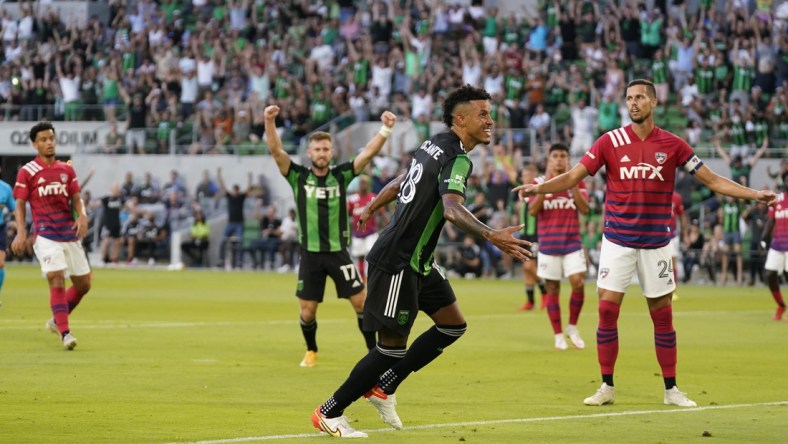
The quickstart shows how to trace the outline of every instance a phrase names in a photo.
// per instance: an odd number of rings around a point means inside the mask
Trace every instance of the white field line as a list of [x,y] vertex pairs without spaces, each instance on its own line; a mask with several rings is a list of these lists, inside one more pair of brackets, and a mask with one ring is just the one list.
[[[454,427],[481,426],[503,424],[560,421],[643,415],[685,413],[712,410],[735,409],[780,406],[788,406],[788,401],[778,401],[775,402],[709,406],[690,408],[680,408],[661,410],[648,410],[602,413],[582,415],[575,415],[508,419],[429,424],[406,427],[403,430],[418,430]],[[277,435],[268,435],[252,437],[245,437],[189,442],[183,442],[180,444],[215,444],[249,442],[288,439],[309,438],[321,436],[317,433],[301,434]],[[396,430],[389,428],[383,428],[363,431],[371,433],[392,432]]]
[[[283,320],[239,321],[193,322],[176,322],[143,320],[137,321],[107,320],[91,321],[94,323],[83,323],[78,321],[79,329],[111,329],[134,328],[179,328],[212,327],[253,326],[278,325],[288,325],[298,321],[294,318]],[[38,320],[0,319],[0,330],[34,330],[43,329],[44,321]],[[770,314],[771,310],[727,311],[702,311],[674,312],[674,317],[690,317],[716,315]],[[532,315],[525,313],[514,313],[510,314],[493,314],[464,316],[469,320],[488,320],[526,318]],[[319,323],[356,323],[356,318],[338,319],[324,319],[320,318]],[[647,310],[642,313],[627,313],[626,316],[648,316]],[[419,319],[428,317],[421,315]]]

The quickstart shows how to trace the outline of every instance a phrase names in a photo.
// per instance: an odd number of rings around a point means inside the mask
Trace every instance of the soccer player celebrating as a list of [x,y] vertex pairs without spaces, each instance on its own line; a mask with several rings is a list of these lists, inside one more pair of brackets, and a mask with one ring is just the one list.
[[664,403],[683,406],[697,405],[676,387],[676,333],[673,327],[671,297],[676,285],[672,270],[669,227],[676,169],[681,167],[714,192],[739,198],[756,200],[769,204],[777,197],[772,191],[759,191],[742,186],[713,172],[694,153],[692,148],[681,138],[656,126],[652,114],[657,104],[654,84],[648,80],[636,79],[627,84],[626,103],[632,123],[604,134],[596,140],[577,165],[567,172],[541,184],[524,185],[514,189],[523,198],[538,194],[554,193],[571,188],[590,174],[596,174],[602,167],[606,167],[606,194],[603,237],[597,283],[600,300],[597,336],[597,350],[603,381],[599,391],[584,400],[587,405],[611,404],[615,397],[613,374],[618,351],[618,335],[617,322],[625,291],[636,271],[653,321],[656,352],[664,381]]
[[[279,112],[279,106],[268,106],[264,111],[266,141],[279,169],[291,186],[296,201],[302,254],[299,271],[296,295],[299,299],[301,329],[307,345],[307,351],[299,366],[312,367],[316,364],[318,349],[316,339],[317,322],[316,313],[318,305],[323,299],[326,277],[330,276],[335,284],[338,297],[348,299],[357,315],[359,329],[362,329],[364,302],[366,295],[365,288],[347,250],[350,241],[346,195],[347,187],[351,180],[358,175],[381,149],[391,134],[397,116],[387,110],[381,115],[382,127],[356,158],[333,167],[329,165],[334,155],[331,135],[324,132],[315,132],[309,137],[307,152],[312,164],[311,169],[294,163],[283,149],[276,128],[275,120]],[[368,350],[375,346],[374,332],[363,332]]]
[[[369,255],[369,294],[364,311],[364,328],[379,332],[377,346],[358,362],[346,380],[329,399],[314,411],[311,418],[314,427],[335,437],[367,437],[365,433],[353,429],[343,415],[345,408],[365,394],[381,415],[384,421],[396,429],[403,425],[394,409],[396,388],[410,373],[420,370],[436,358],[465,332],[466,324],[451,286],[433,262],[433,254],[443,226],[447,220],[470,235],[488,240],[503,252],[521,260],[527,260],[529,242],[517,239],[513,235],[521,225],[494,230],[480,222],[464,206],[466,182],[471,173],[472,164],[468,154],[477,144],[490,144],[492,128],[490,96],[486,91],[467,85],[450,92],[443,104],[444,122],[450,129],[424,142],[416,152],[406,174],[401,177],[396,211],[391,222],[384,228]],[[419,309],[431,316],[435,325],[421,335],[405,350],[409,335]],[[389,195],[385,187],[381,194]]]
[[[537,277],[537,261],[535,257],[534,259],[523,262],[523,276],[526,294],[526,302],[518,309],[521,311],[529,311],[534,309],[534,286],[538,284],[541,294],[541,309],[546,308],[546,296],[547,291],[544,282]],[[538,246],[538,229],[537,218],[529,212],[529,202],[523,199],[519,204],[520,223],[524,226],[520,233],[520,238],[528,241],[533,244],[532,251],[534,253]],[[523,184],[529,184],[534,181],[538,175],[538,170],[535,164],[532,163],[525,166],[521,172],[521,180]]]
[[359,222],[365,208],[377,196],[370,191],[369,177],[365,176],[359,176],[359,183],[358,192],[348,197],[348,210],[352,217],[351,224],[352,235],[351,242],[351,256],[357,260],[357,266],[362,280],[366,282],[366,256],[371,249],[378,237],[376,220],[372,218],[362,225]]
[[[587,268],[580,237],[578,213],[587,214],[589,210],[588,197],[584,182],[580,181],[568,191],[563,191],[546,195],[540,194],[530,199],[529,210],[531,215],[537,216],[538,232],[538,277],[545,279],[547,292],[546,299],[547,313],[555,335],[555,349],[566,350],[568,346],[562,328],[559,299],[561,278],[566,276],[572,288],[570,300],[570,315],[566,332],[575,348],[582,349],[586,346],[576,326],[584,300],[584,285]],[[569,147],[561,142],[551,146],[548,152],[547,176],[538,178],[533,183],[539,183],[566,172],[569,167]]]
[[785,189],[787,185],[783,184],[783,191],[778,195],[776,204],[769,208],[769,218],[763,232],[764,246],[771,239],[765,265],[768,286],[778,307],[774,315],[774,320],[781,320],[786,308],[780,289],[780,275],[784,272],[788,272],[788,197]]
[[[19,170],[13,192],[16,202],[15,216],[18,229],[11,247],[15,254],[23,254],[27,240],[26,223],[26,202],[30,203],[33,222],[34,250],[48,281],[50,290],[50,301],[53,317],[45,325],[59,335],[65,348],[72,351],[78,342],[70,331],[69,316],[89,290],[91,285],[90,268],[81,241],[88,229],[88,219],[80,193],[80,187],[76,174],[70,164],[55,160],[55,130],[51,122],[39,122],[30,129],[29,138],[39,155]],[[73,285],[66,290],[64,285],[67,272]],[[72,210],[78,215],[75,220]]]

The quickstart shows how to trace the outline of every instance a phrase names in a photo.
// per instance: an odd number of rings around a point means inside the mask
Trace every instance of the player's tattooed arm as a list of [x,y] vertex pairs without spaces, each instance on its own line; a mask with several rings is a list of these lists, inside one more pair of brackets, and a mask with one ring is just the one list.
[[360,229],[364,229],[366,222],[371,218],[377,210],[395,200],[398,196],[401,185],[405,181],[406,174],[404,173],[399,176],[388,183],[384,187],[377,195],[365,208],[359,220],[358,225]]
[[463,205],[464,201],[464,196],[448,193],[442,196],[444,211],[444,218],[466,233],[478,238],[482,238],[491,242],[503,252],[517,259],[524,261],[532,256],[530,250],[531,243],[527,241],[515,238],[513,234],[522,229],[523,225],[507,227],[499,230],[494,230],[480,221]]

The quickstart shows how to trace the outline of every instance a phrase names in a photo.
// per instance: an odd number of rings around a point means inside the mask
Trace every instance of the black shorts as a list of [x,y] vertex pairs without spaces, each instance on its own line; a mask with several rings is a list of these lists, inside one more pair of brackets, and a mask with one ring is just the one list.
[[5,224],[1,225],[0,226],[0,251],[4,251],[7,250],[8,244],[8,238],[7,227]]
[[326,277],[330,276],[334,282],[338,298],[348,298],[361,292],[365,288],[354,263],[346,250],[341,252],[318,253],[302,250],[298,278],[298,282],[296,294],[300,299],[322,302],[324,296]]
[[118,225],[104,225],[101,230],[101,238],[108,237],[115,239],[121,238],[121,227]]
[[419,311],[430,315],[440,309],[456,302],[456,297],[449,282],[438,267],[434,266],[429,275],[424,276],[407,267],[396,274],[391,274],[371,265],[368,274],[368,282],[369,288],[365,304],[363,330],[368,331],[379,331],[386,328],[402,335],[408,335]]

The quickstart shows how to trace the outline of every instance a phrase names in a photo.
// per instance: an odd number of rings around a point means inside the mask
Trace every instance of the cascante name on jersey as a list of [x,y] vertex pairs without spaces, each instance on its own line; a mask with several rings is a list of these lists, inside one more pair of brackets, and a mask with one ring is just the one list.
[[431,142],[432,141],[426,140],[420,147],[420,149],[425,151],[432,157],[436,160],[438,160],[438,157],[443,154],[444,150]]

